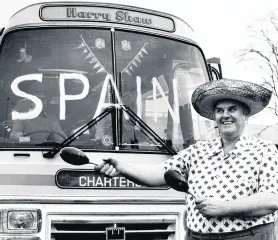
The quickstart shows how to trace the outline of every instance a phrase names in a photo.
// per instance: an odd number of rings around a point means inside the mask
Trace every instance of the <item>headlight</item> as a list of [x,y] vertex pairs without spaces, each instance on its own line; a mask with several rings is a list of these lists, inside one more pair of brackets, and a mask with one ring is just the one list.
[[23,229],[32,230],[36,230],[37,228],[37,212],[27,211],[10,211],[12,212],[8,212],[8,222],[7,220],[9,230]]
[[41,212],[38,210],[3,210],[2,215],[3,213],[3,222],[4,220],[3,228],[4,232],[11,233],[36,233],[40,231],[41,219]]

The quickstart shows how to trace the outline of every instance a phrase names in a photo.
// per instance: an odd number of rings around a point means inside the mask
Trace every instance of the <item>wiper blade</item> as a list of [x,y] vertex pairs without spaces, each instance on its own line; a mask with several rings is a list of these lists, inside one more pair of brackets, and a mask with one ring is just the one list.
[[155,133],[135,112],[132,111],[130,107],[125,105],[121,105],[121,109],[125,111],[130,117],[134,119],[135,122],[132,122],[135,124],[139,124],[142,128],[143,129],[147,132],[152,136],[154,137],[156,141],[162,145],[171,155],[174,155],[178,153],[171,147],[166,144],[164,140]]
[[40,144],[35,144],[35,146],[59,146],[60,144],[61,143],[50,141],[45,141],[47,142],[38,143]]
[[56,146],[52,149],[49,151],[44,153],[43,156],[43,157],[48,158],[52,158],[63,148],[67,146],[74,141],[86,131],[92,127],[113,111],[114,107],[111,106],[111,107],[106,108],[103,112],[93,119],[88,122],[87,124],[83,125],[80,129],[70,136],[57,146]]

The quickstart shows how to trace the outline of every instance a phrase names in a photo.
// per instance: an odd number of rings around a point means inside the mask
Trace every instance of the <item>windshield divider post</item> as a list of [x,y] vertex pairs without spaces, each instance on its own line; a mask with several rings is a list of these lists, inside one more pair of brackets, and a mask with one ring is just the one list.
[[[114,149],[117,150],[119,150],[119,109],[117,108],[115,108],[111,115],[112,117],[112,125]],[[118,86],[117,71],[116,57],[115,36],[115,29],[113,28],[111,28],[111,40],[112,64],[113,62],[112,67],[113,78],[115,82],[115,85]],[[112,103],[116,103],[116,99],[115,94],[113,88],[111,88],[111,97]],[[121,104],[120,102],[117,104]]]
[[[118,120],[119,118],[118,127],[119,125],[118,130],[118,134],[119,132],[118,136],[119,140],[118,138],[118,143],[122,145],[123,137],[122,138],[123,134],[123,122],[122,118],[123,116],[122,112],[122,108],[120,112],[119,110],[119,113]],[[122,72],[120,72],[119,75],[119,84],[118,82],[119,86],[118,84],[119,88],[119,92],[121,99],[122,97],[122,87],[121,83],[122,79]]]

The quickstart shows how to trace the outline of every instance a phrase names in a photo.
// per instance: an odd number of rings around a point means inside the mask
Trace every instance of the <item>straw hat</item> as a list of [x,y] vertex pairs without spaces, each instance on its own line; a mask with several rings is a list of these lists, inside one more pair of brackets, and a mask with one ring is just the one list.
[[243,103],[250,108],[250,116],[251,116],[259,112],[267,106],[271,98],[272,92],[268,89],[257,84],[245,81],[228,79],[222,79],[205,83],[199,86],[193,93],[191,99],[192,104],[197,113],[204,117],[209,119],[214,120],[214,109],[215,105],[219,100],[226,99],[231,99],[236,100]]
[[32,60],[32,56],[27,54],[26,49],[24,48],[20,48],[20,58],[16,61],[19,62],[24,62],[22,61],[26,62],[30,62]]

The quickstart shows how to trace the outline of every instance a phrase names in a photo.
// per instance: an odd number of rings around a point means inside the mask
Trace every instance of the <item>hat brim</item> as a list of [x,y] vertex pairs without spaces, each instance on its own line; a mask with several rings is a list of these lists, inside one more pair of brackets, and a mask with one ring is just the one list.
[[265,108],[268,104],[270,100],[272,92],[268,89],[261,86],[253,83],[236,80],[222,79],[224,80],[217,80],[213,82],[206,83],[200,86],[196,89],[192,95],[192,104],[195,110],[202,116],[209,119],[214,120],[214,109],[217,102],[224,99],[235,100],[241,102],[249,108],[250,112],[249,117],[259,112]]

